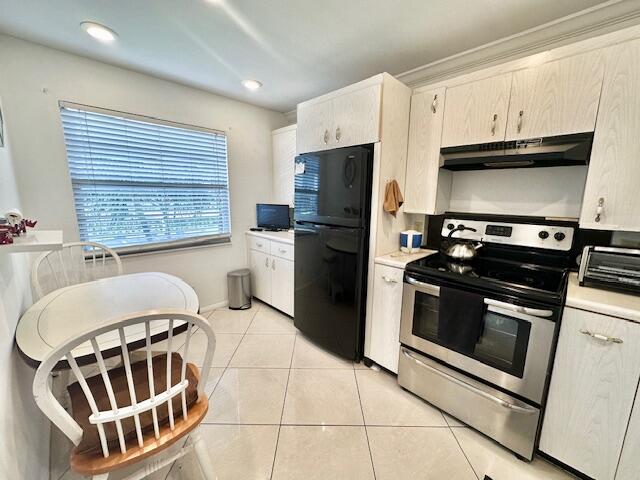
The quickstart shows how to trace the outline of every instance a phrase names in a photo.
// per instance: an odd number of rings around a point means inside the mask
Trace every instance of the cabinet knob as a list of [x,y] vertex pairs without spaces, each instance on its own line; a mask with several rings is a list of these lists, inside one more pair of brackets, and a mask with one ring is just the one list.
[[491,130],[491,135],[494,136],[496,131],[498,115],[496,114],[493,115]]
[[517,133],[520,133],[522,129],[523,119],[524,111],[522,110],[520,110],[518,115],[517,126]]
[[437,110],[438,100],[438,94],[435,94],[434,97],[433,101],[431,105],[431,112],[435,114]]
[[598,205],[596,209],[596,211],[595,222],[599,222],[601,221],[601,217],[604,209],[604,199],[602,196],[598,201]]
[[339,142],[341,137],[341,132],[340,127],[337,127],[335,137],[337,142]]
[[329,139],[329,131],[327,130],[325,130],[324,137],[323,139],[325,144],[327,144]]

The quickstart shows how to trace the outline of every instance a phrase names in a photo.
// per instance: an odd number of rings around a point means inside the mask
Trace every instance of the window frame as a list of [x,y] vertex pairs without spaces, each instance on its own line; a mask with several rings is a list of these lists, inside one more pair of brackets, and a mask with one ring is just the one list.
[[226,131],[167,120],[155,117],[99,107],[67,101],[59,101],[60,120],[67,163],[67,170],[71,184],[74,209],[75,223],[80,241],[100,241],[93,239],[82,239],[80,224],[78,218],[76,199],[73,191],[75,186],[86,182],[76,182],[71,173],[67,144],[61,110],[70,109],[122,118],[140,122],[177,128],[224,136],[226,151],[226,185],[228,210],[227,215],[229,228],[229,232],[225,233],[195,236],[172,240],[115,247],[110,247],[122,256],[162,252],[183,249],[189,249],[215,245],[232,244],[231,189],[229,171],[229,136]]

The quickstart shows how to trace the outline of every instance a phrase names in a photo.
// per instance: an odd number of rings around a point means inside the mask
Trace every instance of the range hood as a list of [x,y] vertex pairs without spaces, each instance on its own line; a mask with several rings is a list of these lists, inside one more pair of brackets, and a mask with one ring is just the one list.
[[514,168],[548,167],[559,166],[584,165],[588,164],[593,138],[593,132],[577,134],[512,141],[443,148],[441,152],[443,162],[441,168],[454,171]]

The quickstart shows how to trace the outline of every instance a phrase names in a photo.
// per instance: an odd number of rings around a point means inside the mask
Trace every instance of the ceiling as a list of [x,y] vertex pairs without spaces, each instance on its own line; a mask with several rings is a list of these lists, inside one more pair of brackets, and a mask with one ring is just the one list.
[[[604,2],[600,0],[180,0],[0,0],[0,32],[181,83],[284,112],[293,109],[297,103],[384,71],[397,74],[542,24]],[[114,44],[104,45],[88,37],[78,26],[85,20],[101,23],[115,30],[120,35]],[[254,93],[247,90],[239,82],[247,78],[260,80],[265,86]]]

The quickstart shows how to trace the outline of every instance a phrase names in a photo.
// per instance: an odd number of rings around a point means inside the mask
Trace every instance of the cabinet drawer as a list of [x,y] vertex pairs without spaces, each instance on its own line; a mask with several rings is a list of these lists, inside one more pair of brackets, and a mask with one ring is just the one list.
[[294,260],[294,245],[287,244],[273,241],[271,243],[270,254],[273,256],[283,258],[289,260]]
[[249,249],[260,251],[269,254],[271,247],[270,248],[271,241],[263,238],[249,235]]

